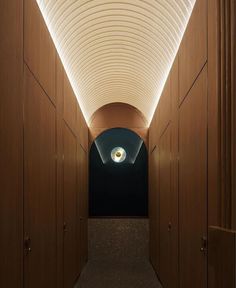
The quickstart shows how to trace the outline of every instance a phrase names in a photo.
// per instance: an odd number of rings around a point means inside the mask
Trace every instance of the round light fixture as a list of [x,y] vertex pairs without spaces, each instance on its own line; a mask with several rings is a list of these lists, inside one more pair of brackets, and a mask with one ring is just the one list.
[[112,149],[111,153],[111,157],[114,162],[119,163],[123,162],[126,158],[126,151],[121,147],[116,147]]

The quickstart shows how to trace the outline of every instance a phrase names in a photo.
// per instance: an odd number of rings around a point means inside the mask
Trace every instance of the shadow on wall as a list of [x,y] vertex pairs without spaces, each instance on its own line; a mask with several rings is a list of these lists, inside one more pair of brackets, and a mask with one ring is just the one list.
[[106,131],[96,138],[91,147],[90,152],[90,168],[89,191],[89,213],[91,217],[106,217],[111,216],[116,217],[144,217],[148,216],[148,156],[146,147],[142,139],[135,133],[129,129],[121,128],[114,128]]

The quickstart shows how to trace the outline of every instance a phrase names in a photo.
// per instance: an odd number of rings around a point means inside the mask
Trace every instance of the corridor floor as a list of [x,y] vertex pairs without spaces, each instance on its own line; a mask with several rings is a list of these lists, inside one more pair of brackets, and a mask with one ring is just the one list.
[[148,259],[148,219],[89,219],[89,261],[82,273],[76,286],[76,288],[162,288]]

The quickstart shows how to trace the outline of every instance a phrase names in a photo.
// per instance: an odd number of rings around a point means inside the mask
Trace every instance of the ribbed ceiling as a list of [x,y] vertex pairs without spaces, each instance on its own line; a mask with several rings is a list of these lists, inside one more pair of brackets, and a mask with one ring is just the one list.
[[141,111],[147,119],[150,122],[177,51],[195,2],[195,0],[79,0],[37,0],[40,8],[64,66],[87,122],[97,109],[106,104],[116,102],[123,102],[132,105]]

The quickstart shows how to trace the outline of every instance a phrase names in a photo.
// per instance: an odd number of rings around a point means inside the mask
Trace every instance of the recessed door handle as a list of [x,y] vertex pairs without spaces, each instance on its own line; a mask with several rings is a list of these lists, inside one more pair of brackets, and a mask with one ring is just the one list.
[[201,246],[200,251],[205,254],[207,254],[207,239],[204,235],[201,239]]
[[32,250],[31,247],[31,240],[29,236],[27,236],[26,238],[25,236],[24,243],[24,249],[27,256]]
[[63,224],[63,231],[65,234],[68,230],[67,229],[67,223],[65,221]]
[[172,223],[170,221],[168,224],[168,231],[171,231],[172,225]]

